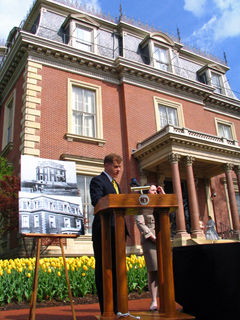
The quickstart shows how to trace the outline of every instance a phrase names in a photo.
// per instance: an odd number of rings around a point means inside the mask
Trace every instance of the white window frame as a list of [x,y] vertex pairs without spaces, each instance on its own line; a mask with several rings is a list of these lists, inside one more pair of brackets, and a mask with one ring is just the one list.
[[[232,137],[233,138],[229,140],[236,140],[236,134],[235,127],[233,122],[217,118],[214,118],[216,131],[218,137],[219,136],[220,138],[219,128],[219,124],[230,127]],[[223,138],[228,139],[230,138],[220,136]]]
[[22,215],[22,228],[29,228],[29,216],[27,215]]
[[[168,71],[168,72],[172,70],[170,62],[171,61],[170,56],[170,49],[167,47],[157,44],[153,42],[153,52],[152,54],[153,66],[158,69],[164,71]],[[156,57],[155,59],[155,54],[158,49],[161,50],[165,51],[166,53],[167,62],[161,61],[157,61]],[[160,67],[157,65],[160,64]]]
[[[222,79],[222,75],[217,73],[218,72],[212,71],[211,72],[211,84],[213,88],[214,86],[215,90],[214,92],[217,93],[221,94],[225,94],[225,92]],[[213,81],[213,77],[216,77],[219,81],[219,85],[215,85]]]
[[39,228],[40,223],[39,222],[39,216],[38,215],[34,215],[34,228]]
[[[69,141],[76,140],[82,141],[86,141],[98,144],[99,146],[103,146],[106,142],[103,138],[102,109],[102,97],[101,88],[100,86],[84,82],[72,79],[68,79],[68,124],[66,136]],[[73,118],[72,113],[72,95],[73,87],[78,87],[82,89],[94,91],[95,95],[95,131],[95,137],[80,135],[74,133],[72,127],[72,122]]]
[[[12,93],[8,99],[5,104],[4,113],[3,133],[2,144],[2,150],[8,146],[9,144],[13,143],[14,129],[15,108],[16,100],[16,88]],[[8,127],[11,125],[11,128]],[[11,106],[11,108],[8,107]]]
[[[76,23],[75,26],[74,35],[75,47],[78,49],[89,52],[93,52],[94,45],[93,36],[93,29],[91,28],[86,27]],[[80,29],[83,33],[83,38],[78,37],[78,32]],[[90,36],[90,39],[87,39],[86,41],[85,36],[88,35]]]
[[158,131],[164,128],[161,126],[160,120],[159,105],[169,108],[172,108],[176,110],[177,117],[178,123],[178,127],[185,127],[184,119],[183,115],[182,104],[169,100],[154,96],[153,98],[154,102],[155,116],[156,121],[156,125],[157,131]]
[[[50,229],[55,228],[56,228],[56,221],[55,216],[51,215],[49,217],[49,225]],[[52,226],[51,224],[52,222]]]
[[[84,181],[83,190],[83,194],[81,194],[81,188],[78,186],[82,202],[83,213],[84,223],[84,231],[85,235],[92,234],[92,228],[93,216],[94,208],[91,204],[90,193],[89,188],[91,179],[95,176],[84,174],[77,174],[77,183],[79,183],[79,179],[80,175],[82,177]],[[89,185],[87,185],[87,184],[89,180]]]
[[76,228],[77,228],[81,229],[82,227],[82,220],[80,219],[76,219],[75,224],[76,222]]
[[66,228],[70,228],[71,227],[70,218],[68,217],[64,217],[64,227]]
[[[70,23],[70,29],[69,27],[70,36],[70,40],[69,44],[74,47],[78,49],[83,51],[95,53],[97,54],[97,43],[95,43],[97,38],[97,27],[92,26],[92,25],[81,23],[82,22],[72,20]],[[81,42],[77,37],[77,30],[78,28],[84,30],[89,31],[91,35],[90,46],[90,50],[86,49],[84,49],[88,47],[83,44],[82,46],[77,45]]]

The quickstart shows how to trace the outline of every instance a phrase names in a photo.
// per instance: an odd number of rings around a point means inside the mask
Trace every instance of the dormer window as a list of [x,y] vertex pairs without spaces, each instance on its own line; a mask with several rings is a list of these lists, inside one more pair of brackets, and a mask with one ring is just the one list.
[[203,83],[211,86],[215,88],[214,92],[217,93],[221,94],[225,94],[225,91],[223,83],[224,83],[223,79],[224,71],[219,67],[215,65],[205,65],[204,67],[199,70],[198,69],[197,76],[198,80]]
[[68,16],[64,22],[62,26],[68,36],[69,40],[68,44],[80,50],[96,53],[97,45],[98,44],[94,42],[97,38],[97,29],[101,26],[91,18],[83,14],[74,14]]
[[215,92],[220,93],[222,93],[221,84],[221,76],[215,73],[211,72],[212,78],[212,84],[214,88],[215,86]]
[[142,48],[148,46],[148,50],[150,58],[150,64],[154,67],[160,70],[171,72],[173,72],[173,68],[170,63],[171,59],[172,51],[175,45],[171,38],[170,38],[166,35],[160,32],[156,32],[148,35],[145,38],[140,44]]
[[168,49],[162,47],[154,46],[154,51],[153,55],[154,61],[154,66],[160,70],[169,71],[169,54]]
[[84,51],[92,52],[93,50],[93,40],[92,38],[93,30],[84,27],[80,25],[76,25],[75,34],[75,47],[81,50],[86,50]]

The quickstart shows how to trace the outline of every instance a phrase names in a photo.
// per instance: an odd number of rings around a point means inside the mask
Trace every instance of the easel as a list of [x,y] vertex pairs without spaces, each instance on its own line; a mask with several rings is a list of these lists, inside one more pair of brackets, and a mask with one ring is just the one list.
[[31,300],[30,305],[29,316],[29,320],[35,320],[36,301],[37,295],[38,276],[39,270],[40,258],[41,238],[58,238],[59,240],[62,252],[63,259],[67,283],[70,302],[72,311],[73,319],[74,320],[76,320],[75,312],[73,304],[72,296],[68,274],[66,261],[64,251],[62,240],[62,238],[75,238],[79,236],[75,234],[32,234],[28,233],[30,234],[26,234],[23,236],[30,237],[36,237],[37,239],[37,245],[36,260],[33,283]]

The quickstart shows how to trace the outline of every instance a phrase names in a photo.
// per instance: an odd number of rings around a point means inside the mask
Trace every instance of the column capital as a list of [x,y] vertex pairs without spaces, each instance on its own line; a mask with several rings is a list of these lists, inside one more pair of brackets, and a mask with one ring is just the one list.
[[195,158],[191,156],[187,156],[183,158],[185,159],[184,160],[185,166],[189,166],[192,165],[195,160]]
[[223,169],[225,173],[227,173],[231,172],[234,166],[232,163],[227,163],[223,165]]
[[150,172],[144,169],[140,169],[140,178],[142,179],[146,179],[148,177],[149,173]]
[[178,162],[181,157],[182,156],[176,153],[172,153],[170,154],[169,154],[167,158],[168,160],[171,164],[178,163]]
[[236,166],[234,166],[234,170],[236,174],[236,175],[240,175],[240,165]]

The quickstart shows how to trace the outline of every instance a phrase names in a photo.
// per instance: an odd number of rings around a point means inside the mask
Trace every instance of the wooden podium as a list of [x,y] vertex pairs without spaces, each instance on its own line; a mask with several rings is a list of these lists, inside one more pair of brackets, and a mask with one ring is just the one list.
[[[132,315],[128,315],[128,296],[127,281],[126,258],[125,235],[125,228],[124,215],[139,215],[140,209],[147,208],[154,208],[156,239],[158,270],[158,288],[159,292],[160,308],[158,312],[152,312],[148,311],[139,313],[142,319],[196,319],[193,317],[176,311],[174,286],[170,232],[169,214],[178,208],[176,195],[170,194],[157,195],[153,194],[110,194],[101,198],[95,207],[94,214],[99,213],[101,217],[102,237],[102,256],[103,278],[103,295],[104,311],[103,315],[98,318],[101,320],[111,320],[119,318],[121,319],[132,320]],[[114,314],[113,309],[112,269],[111,248],[111,217],[113,213],[115,216],[115,235],[117,287],[118,311],[123,315],[118,317]]]

